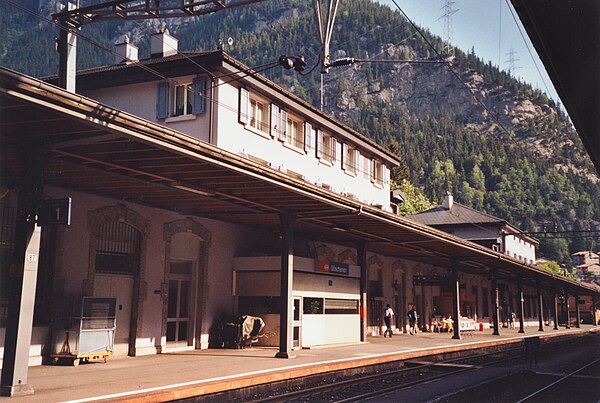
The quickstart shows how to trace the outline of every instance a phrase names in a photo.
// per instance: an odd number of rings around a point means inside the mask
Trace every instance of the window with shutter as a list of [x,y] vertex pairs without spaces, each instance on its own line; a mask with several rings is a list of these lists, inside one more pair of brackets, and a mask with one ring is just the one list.
[[207,76],[199,76],[194,79],[192,85],[193,91],[192,114],[200,114],[206,111],[207,85]]
[[324,136],[322,130],[318,129],[316,135],[316,157],[320,159],[323,158],[324,152]]
[[279,107],[274,104],[270,104],[270,135],[273,137],[278,137],[280,128],[279,123],[280,125],[279,116]]
[[157,115],[157,119],[166,119],[169,115],[168,109],[169,107],[169,82],[159,82],[157,88],[157,109],[156,113]]
[[279,125],[280,127],[279,138],[282,142],[287,140],[287,127],[288,115],[286,111],[282,110],[280,110],[280,115],[279,113],[280,121]]
[[305,122],[304,135],[304,150],[308,153],[310,153],[313,148],[315,144],[315,130],[309,122]]
[[349,149],[347,144],[346,143],[342,143],[341,154],[341,167],[344,171],[345,170],[348,168],[348,153]]
[[239,114],[238,118],[240,123],[245,124],[249,124],[249,92],[244,88],[240,88],[239,99]]
[[183,84],[179,85],[176,85],[174,89],[174,98],[172,116],[192,115],[192,101],[194,90],[193,92],[192,84]]

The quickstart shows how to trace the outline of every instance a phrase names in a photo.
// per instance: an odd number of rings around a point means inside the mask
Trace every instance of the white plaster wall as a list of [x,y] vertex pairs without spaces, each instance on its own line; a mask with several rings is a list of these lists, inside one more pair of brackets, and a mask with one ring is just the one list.
[[[242,271],[247,270],[273,270],[280,271],[281,265],[281,256],[257,256],[255,257],[235,257],[233,261],[233,266],[234,270]],[[311,272],[315,272],[316,259],[294,256],[293,264],[294,268],[294,271]],[[360,266],[349,264],[349,273],[348,277],[360,278]]]
[[505,237],[506,253],[512,257],[518,256],[516,258],[520,255],[525,262],[531,264],[535,263],[535,246],[513,235],[508,235]]
[[[164,120],[158,120],[156,116],[157,90],[158,82],[147,82],[144,83],[100,89],[84,92],[82,94],[107,105],[127,112],[156,123],[160,124],[189,135],[205,142],[209,141],[209,121],[210,97],[206,101],[206,112],[195,116],[190,116],[171,118]],[[192,81],[194,76],[178,77],[177,82],[183,83]]]
[[370,179],[366,178],[360,173],[356,176],[347,174],[342,170],[339,162],[341,149],[338,144],[337,151],[337,162],[332,165],[319,162],[313,151],[309,155],[305,151],[286,146],[279,140],[271,137],[268,133],[262,134],[246,128],[239,122],[238,117],[239,89],[233,86],[225,84],[218,87],[218,110],[216,114],[218,129],[214,144],[221,148],[240,155],[249,155],[271,163],[272,167],[277,169],[280,167],[304,175],[305,179],[312,183],[324,183],[330,185],[336,193],[348,192],[356,196],[362,202],[382,205],[385,209],[389,209],[389,184],[386,180],[385,186],[380,187],[374,186]]
[[[279,140],[247,130],[238,121],[239,90],[234,86],[220,82],[215,94],[215,120],[217,124],[211,142],[219,147],[237,154],[243,153],[270,162],[272,167],[279,169],[280,167],[304,175],[307,181],[317,184],[326,183],[337,193],[350,193],[363,203],[381,205],[386,210],[390,209],[388,174],[383,186],[376,186],[360,172],[356,175],[348,174],[341,169],[340,161],[341,145],[336,145],[337,162],[332,165],[319,162],[312,151],[309,155],[302,150],[286,146]],[[178,117],[159,121],[156,117],[157,81],[88,91],[83,94],[108,105],[125,111],[207,142],[211,141],[209,133],[209,112],[212,100],[207,99],[207,112],[191,117]],[[193,76],[177,77],[177,82],[192,82]]]
[[359,315],[319,315],[305,314],[302,319],[302,335],[301,344],[303,348],[327,344],[355,343],[360,341],[360,319]]

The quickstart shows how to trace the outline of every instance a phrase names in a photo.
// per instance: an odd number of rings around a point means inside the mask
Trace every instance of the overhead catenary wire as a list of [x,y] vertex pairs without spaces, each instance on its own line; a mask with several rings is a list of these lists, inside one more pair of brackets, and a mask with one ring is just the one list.
[[[487,111],[496,124],[507,134],[508,138],[512,137],[511,136],[511,131],[506,128],[495,115],[487,106],[484,102],[479,99],[469,85],[463,81],[459,73],[449,64],[445,64],[449,70],[462,85],[471,95],[474,100],[478,104],[486,111]],[[426,43],[440,59],[443,59],[442,55],[439,52],[433,45],[429,39],[424,34],[408,16],[404,11],[398,4],[396,0],[392,0],[398,9],[407,20],[420,35]]]
[[548,87],[539,67],[531,50],[522,30],[520,25],[517,20],[513,10],[507,0],[505,1],[510,12],[514,22],[517,27],[521,37],[524,43],[534,65],[543,84],[546,90],[546,94],[550,94]]
[[[123,56],[114,50],[109,48],[86,36],[76,30],[67,28],[56,22],[42,15],[37,12],[19,4],[12,0],[0,0],[25,12],[44,22],[52,25],[63,31],[68,31],[77,37],[87,42],[101,50],[109,53],[115,56]],[[278,62],[275,61],[255,67],[250,67],[238,71],[225,74],[221,76],[215,76],[211,74],[214,78],[228,77],[237,74],[237,76],[230,80],[226,80],[214,85],[207,87],[207,91],[213,88],[233,82],[245,77],[259,73],[278,66]],[[163,80],[171,83],[174,85],[182,85],[186,84],[175,79],[166,76],[146,65],[142,61],[136,60],[126,59],[128,63],[132,64]],[[187,59],[205,72],[210,73],[205,67],[196,62],[184,53],[177,51],[179,55]],[[236,111],[236,109],[226,104],[211,98],[210,101],[220,106],[232,111]],[[197,94],[202,96],[204,94]]]

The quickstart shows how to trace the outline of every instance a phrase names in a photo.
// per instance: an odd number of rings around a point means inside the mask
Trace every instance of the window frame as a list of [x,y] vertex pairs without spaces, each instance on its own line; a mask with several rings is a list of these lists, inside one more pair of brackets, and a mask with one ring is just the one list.
[[293,115],[288,112],[284,115],[286,115],[286,133],[284,145],[295,149],[304,152],[305,146],[305,134],[304,132],[305,126],[301,120],[297,116]]
[[[273,134],[273,125],[271,121],[272,112],[274,105],[272,104],[266,99],[243,87],[240,87],[239,91],[238,120],[244,127],[247,130],[266,137]],[[260,110],[260,114],[256,113]]]

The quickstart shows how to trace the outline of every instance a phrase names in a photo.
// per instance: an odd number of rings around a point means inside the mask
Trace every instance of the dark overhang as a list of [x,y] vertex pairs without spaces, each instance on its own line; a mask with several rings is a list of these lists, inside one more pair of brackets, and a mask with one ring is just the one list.
[[513,5],[569,114],[578,133],[594,164],[598,173],[600,173],[600,1],[594,0],[511,0]]
[[168,128],[115,109],[33,78],[0,68],[0,176],[4,186],[17,187],[19,175],[18,151],[26,147],[36,147],[46,155],[45,184],[177,212],[181,214],[207,218],[279,232],[281,212],[293,212],[297,218],[296,230],[299,236],[314,240],[353,246],[364,242],[368,251],[443,267],[455,265],[465,272],[484,275],[496,270],[500,279],[514,281],[521,277],[525,284],[536,285],[539,281],[548,286],[591,294],[597,290],[518,261],[507,256],[438,230],[358,202],[223,150]]

